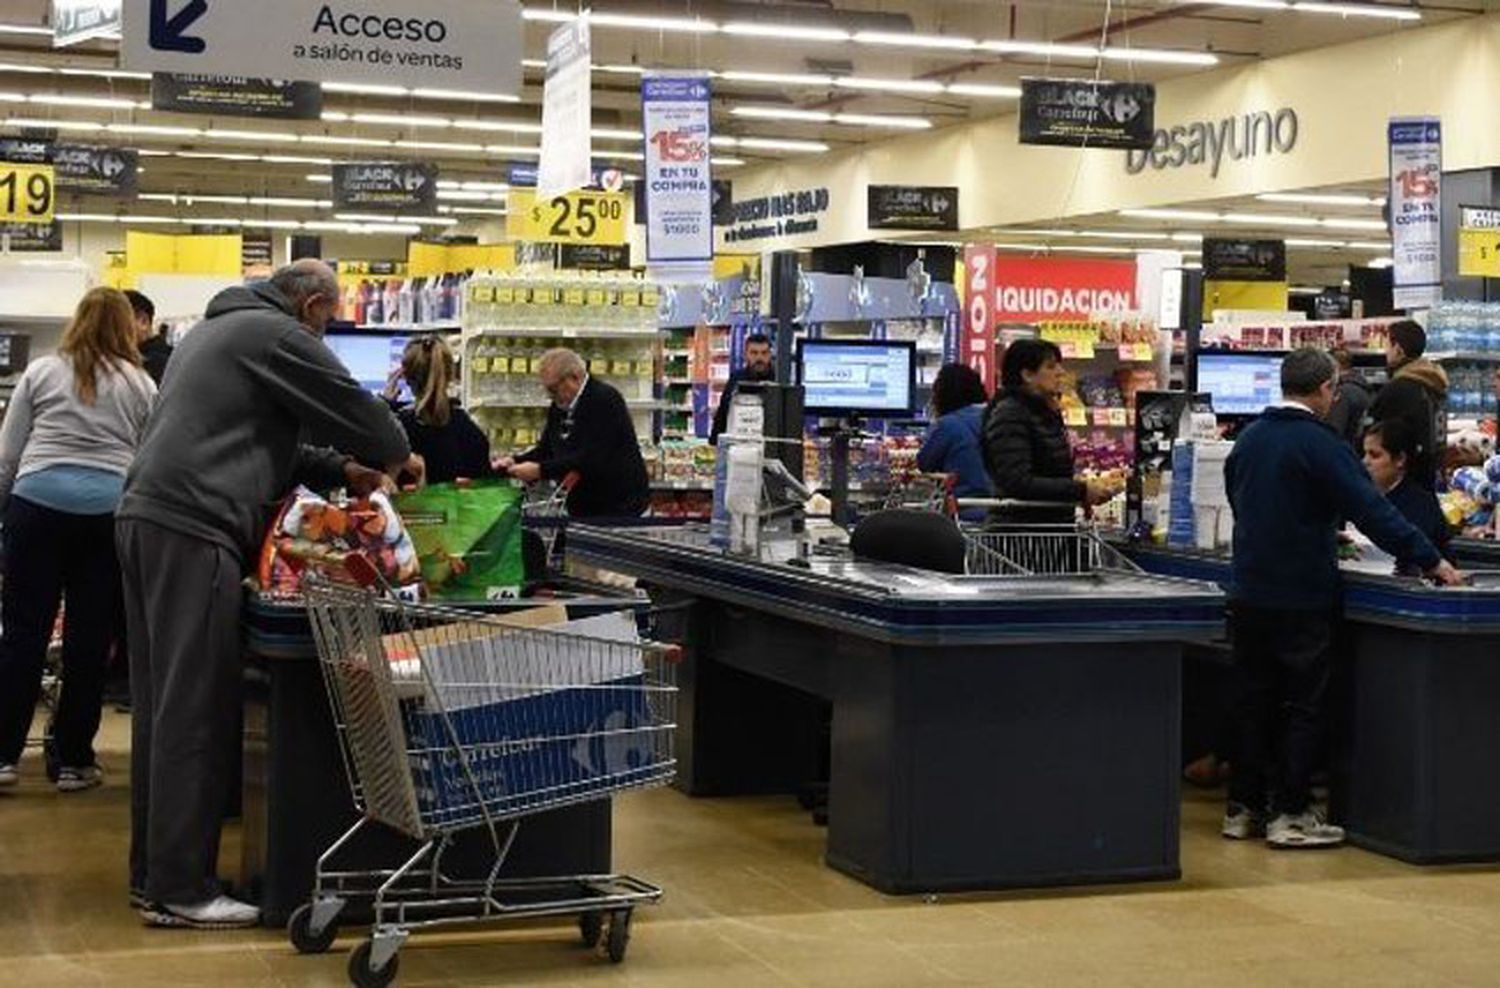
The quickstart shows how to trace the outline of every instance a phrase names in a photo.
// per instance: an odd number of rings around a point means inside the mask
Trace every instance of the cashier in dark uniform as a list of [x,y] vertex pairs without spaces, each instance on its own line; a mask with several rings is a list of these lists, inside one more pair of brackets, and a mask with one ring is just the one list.
[[745,366],[731,374],[718,405],[710,437],[710,444],[716,443],[720,435],[727,431],[732,402],[742,384],[759,384],[775,381],[775,374],[772,345],[768,336],[757,333],[747,337],[745,344]]
[[575,518],[626,518],[640,516],[649,504],[650,493],[649,480],[628,406],[619,391],[602,380],[590,376],[583,358],[569,349],[555,349],[543,355],[539,379],[552,401],[541,440],[535,448],[514,458],[496,460],[495,469],[527,484],[544,480],[561,481],[575,472],[579,477],[567,500],[568,513]]

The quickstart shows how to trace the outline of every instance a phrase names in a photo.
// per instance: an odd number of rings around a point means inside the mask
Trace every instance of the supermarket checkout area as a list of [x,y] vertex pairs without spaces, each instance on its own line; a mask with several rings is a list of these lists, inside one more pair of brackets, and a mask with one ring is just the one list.
[[[260,905],[266,926],[283,926],[294,909],[309,900],[317,859],[357,818],[308,615],[300,600],[275,598],[248,591],[243,616],[246,688],[242,798],[243,832],[238,890]],[[508,878],[609,873],[612,835],[611,801],[604,800],[536,815],[522,824],[506,864]],[[554,581],[546,595],[460,606],[487,613],[551,604],[565,608],[569,620],[628,609],[643,611],[650,603],[642,594],[573,581]],[[387,868],[408,856],[416,845],[386,828],[367,828],[340,855],[351,869]],[[447,872],[454,878],[484,877],[494,860],[488,832],[481,828],[458,835],[444,860]],[[360,903],[350,904],[349,919],[360,919]]]
[[[1333,815],[1357,846],[1415,864],[1500,861],[1500,793],[1490,783],[1500,751],[1500,591],[1500,554],[1493,543],[1457,539],[1452,549],[1460,564],[1473,574],[1471,587],[1441,590],[1415,578],[1395,577],[1389,558],[1345,562],[1340,661],[1332,700],[1331,791]],[[1121,546],[1147,573],[1227,584],[1231,565],[1226,551],[1131,544]]]
[[1179,877],[1179,724],[1183,649],[1223,636],[1223,595],[1212,585],[1171,577],[1110,571],[1068,576],[954,576],[856,559],[789,534],[764,534],[757,556],[735,555],[712,545],[706,528],[622,531],[574,525],[567,536],[569,561],[637,577],[674,622],[666,634],[684,645],[678,735],[679,788],[702,797],[795,791],[813,779],[829,780],[827,864],[887,893],[912,893],[1170,879]]

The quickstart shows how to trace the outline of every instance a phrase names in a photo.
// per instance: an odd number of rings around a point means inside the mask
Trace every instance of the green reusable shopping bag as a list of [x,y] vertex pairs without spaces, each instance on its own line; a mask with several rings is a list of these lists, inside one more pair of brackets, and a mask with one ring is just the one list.
[[505,479],[486,479],[469,482],[432,485],[422,490],[400,494],[395,502],[416,547],[424,580],[432,599],[446,601],[491,601],[520,597],[525,581],[522,536],[524,490]]

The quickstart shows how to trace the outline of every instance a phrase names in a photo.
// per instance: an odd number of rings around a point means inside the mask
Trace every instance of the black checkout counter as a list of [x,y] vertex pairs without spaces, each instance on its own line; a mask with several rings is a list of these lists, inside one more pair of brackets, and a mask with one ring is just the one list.
[[1179,878],[1179,724],[1183,649],[1224,635],[1224,595],[1212,584],[1119,572],[1057,577],[954,577],[895,566],[806,554],[789,536],[771,540],[754,559],[714,549],[704,528],[623,532],[573,525],[566,550],[573,560],[638,577],[677,623],[663,635],[685,646],[679,676],[678,785],[695,796],[790,792],[819,776],[818,751],[830,750],[828,864],[884,892],[913,893]]
[[[1476,572],[1472,588],[1438,589],[1417,580],[1386,575],[1388,568],[1345,563],[1341,666],[1332,754],[1332,814],[1358,846],[1415,864],[1500,861],[1500,790],[1493,781],[1500,756],[1500,564],[1494,545],[1461,539],[1453,546],[1461,566]],[[1228,584],[1230,560],[1221,552],[1124,544],[1120,547],[1149,573]]]
[[[246,680],[242,801],[243,832],[239,890],[260,905],[264,924],[284,926],[292,910],[309,900],[317,859],[357,819],[308,616],[300,603],[248,594],[243,615]],[[605,800],[537,815],[524,822],[506,864],[506,878],[608,873],[611,869],[611,802]],[[555,603],[565,605],[571,620],[626,609],[643,610],[649,602],[640,597],[576,584],[555,597],[471,605],[482,612]],[[339,857],[340,865],[356,870],[393,868],[411,854],[416,845],[392,831],[374,827],[363,832]],[[451,877],[484,877],[494,860],[488,832],[481,829],[461,834],[444,860]],[[353,903],[347,919],[359,919],[361,904]]]

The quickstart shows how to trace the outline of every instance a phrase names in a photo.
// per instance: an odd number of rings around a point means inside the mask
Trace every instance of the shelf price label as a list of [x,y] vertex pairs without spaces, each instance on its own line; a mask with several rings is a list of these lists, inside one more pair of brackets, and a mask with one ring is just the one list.
[[1135,344],[1121,344],[1121,351],[1122,359],[1129,361],[1148,362],[1154,359],[1154,351],[1151,343],[1137,343]]
[[1064,409],[1064,421],[1066,426],[1073,427],[1085,427],[1088,423],[1086,409],[1074,406]]
[[622,193],[580,191],[548,199],[539,199],[533,190],[513,189],[508,196],[507,233],[510,239],[536,243],[558,243],[620,246],[628,243],[628,227],[626,213],[626,196]]
[[49,224],[53,221],[55,200],[55,174],[53,166],[16,163],[0,163],[0,222],[12,223]]
[[1464,227],[1459,230],[1459,275],[1466,277],[1479,277],[1500,278],[1500,230],[1482,228]]

